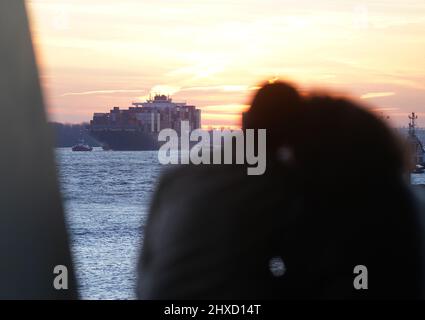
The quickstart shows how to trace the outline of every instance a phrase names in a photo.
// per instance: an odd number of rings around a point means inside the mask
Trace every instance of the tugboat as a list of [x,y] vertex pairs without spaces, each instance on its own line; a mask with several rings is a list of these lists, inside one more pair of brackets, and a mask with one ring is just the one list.
[[425,168],[421,165],[416,165],[414,169],[413,168],[412,173],[419,174],[421,174],[425,172]]
[[414,165],[410,173],[425,173],[425,163],[424,159],[425,151],[422,143],[417,136],[415,131],[416,127],[416,121],[419,117],[413,112],[409,117],[410,121],[409,126],[408,135],[407,139],[412,153],[412,159]]
[[92,147],[84,143],[84,140],[81,140],[80,143],[77,144],[72,147],[72,151],[78,151],[82,152],[91,151],[94,149]]

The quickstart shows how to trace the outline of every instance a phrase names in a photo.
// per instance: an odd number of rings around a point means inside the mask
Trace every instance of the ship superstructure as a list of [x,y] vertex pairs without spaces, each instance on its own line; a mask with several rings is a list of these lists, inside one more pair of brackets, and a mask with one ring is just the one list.
[[189,124],[190,131],[197,129],[201,127],[201,111],[194,106],[183,102],[173,102],[169,96],[161,95],[155,95],[153,99],[149,99],[145,102],[134,102],[129,109],[122,109],[115,107],[108,113],[95,113],[90,123],[89,130],[90,134],[96,139],[103,144],[105,149],[118,150],[157,150],[160,146],[158,139],[158,133],[163,129],[171,128],[180,134],[182,121],[187,121]]

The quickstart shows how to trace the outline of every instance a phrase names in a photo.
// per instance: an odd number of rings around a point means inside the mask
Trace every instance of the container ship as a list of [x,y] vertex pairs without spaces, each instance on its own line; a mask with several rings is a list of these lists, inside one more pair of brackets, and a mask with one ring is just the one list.
[[123,151],[158,150],[161,144],[158,140],[158,134],[163,129],[173,129],[180,135],[182,121],[187,121],[189,124],[190,131],[197,129],[201,127],[201,111],[192,105],[188,105],[184,102],[173,102],[169,96],[163,95],[155,95],[153,99],[149,99],[145,102],[136,102],[128,109],[122,109],[115,107],[108,113],[94,113],[93,117],[88,128],[89,134],[99,142],[105,150]]

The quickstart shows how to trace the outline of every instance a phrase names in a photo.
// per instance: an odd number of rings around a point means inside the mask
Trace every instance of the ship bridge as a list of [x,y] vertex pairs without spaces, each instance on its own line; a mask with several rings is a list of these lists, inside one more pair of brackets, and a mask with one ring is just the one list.
[[138,107],[151,107],[163,109],[164,108],[170,108],[182,107],[186,106],[186,102],[173,102],[171,98],[169,96],[156,94],[153,99],[151,98],[149,99],[145,102],[136,102],[132,103],[133,106]]

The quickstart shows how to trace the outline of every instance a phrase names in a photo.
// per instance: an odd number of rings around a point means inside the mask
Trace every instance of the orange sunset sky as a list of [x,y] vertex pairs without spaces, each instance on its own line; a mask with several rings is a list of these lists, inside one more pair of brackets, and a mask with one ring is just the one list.
[[239,126],[241,112],[246,107],[257,85],[264,80],[278,78],[294,80],[302,88],[328,88],[361,100],[375,110],[388,116],[395,125],[407,125],[407,113],[414,111],[419,114],[419,125],[425,126],[425,0],[373,0],[369,1],[327,0],[240,0],[48,0],[28,0],[27,4],[46,102],[51,120],[69,123],[88,122],[94,112],[106,112],[114,106],[127,107],[134,101],[144,100],[152,93],[170,93],[175,101],[186,101],[201,108],[203,126]]

